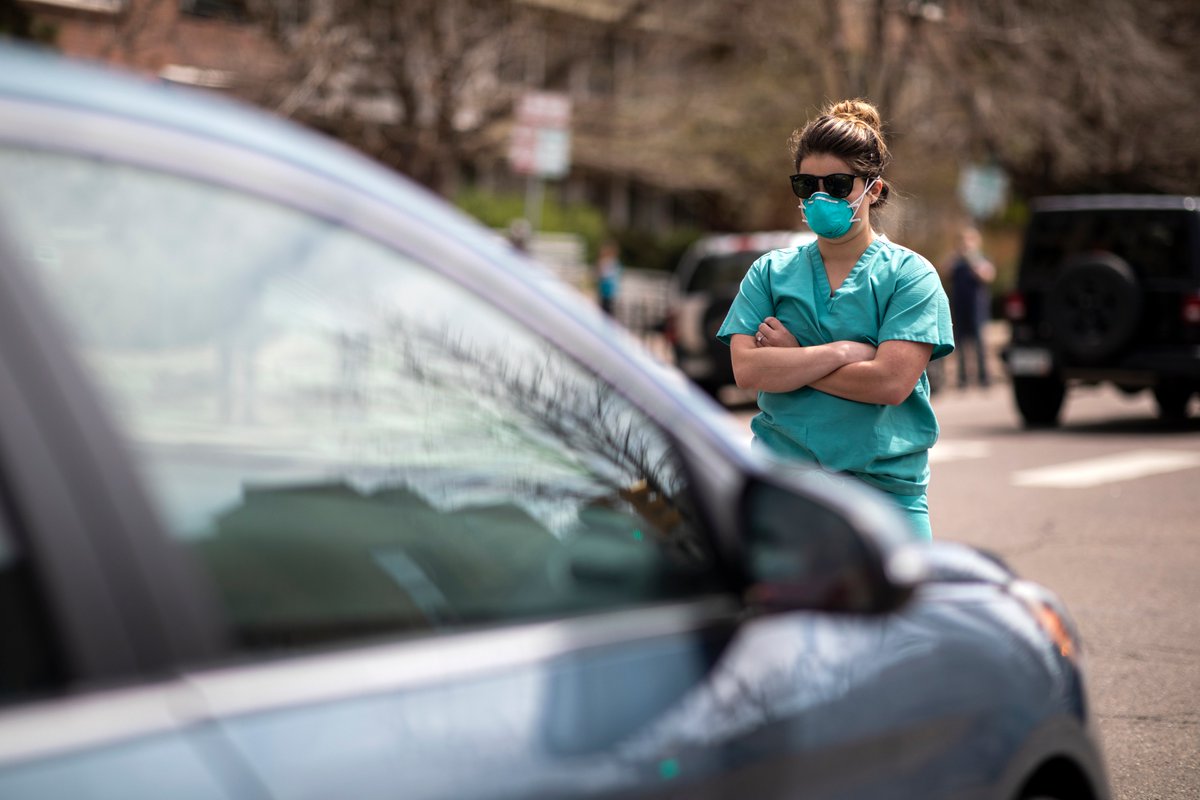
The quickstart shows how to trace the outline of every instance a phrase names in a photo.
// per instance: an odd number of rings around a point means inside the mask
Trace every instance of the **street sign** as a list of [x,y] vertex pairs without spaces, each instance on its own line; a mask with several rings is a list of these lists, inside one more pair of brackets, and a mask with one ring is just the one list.
[[518,123],[526,126],[562,129],[570,127],[571,101],[567,94],[555,92],[528,92],[519,99],[516,116]]
[[546,92],[530,92],[523,95],[517,105],[516,117],[509,148],[509,160],[514,171],[520,174],[549,178],[562,178],[568,173],[570,164],[570,130],[571,100],[566,94]]
[[1001,167],[990,164],[974,164],[964,167],[960,174],[958,189],[960,199],[976,221],[990,217],[1000,210],[1007,198],[1009,181],[1007,175]]

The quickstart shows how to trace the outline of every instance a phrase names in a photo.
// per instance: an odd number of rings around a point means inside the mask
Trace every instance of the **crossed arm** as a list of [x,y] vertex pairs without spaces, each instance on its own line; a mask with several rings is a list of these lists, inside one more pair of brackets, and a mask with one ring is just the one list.
[[877,348],[865,343],[842,341],[803,347],[775,317],[767,317],[759,327],[761,343],[752,335],[736,334],[731,338],[731,354],[736,383],[739,387],[768,392],[787,392],[806,386],[846,399],[873,404],[898,405],[910,395],[929,361],[933,348],[931,344],[898,340],[883,341]]

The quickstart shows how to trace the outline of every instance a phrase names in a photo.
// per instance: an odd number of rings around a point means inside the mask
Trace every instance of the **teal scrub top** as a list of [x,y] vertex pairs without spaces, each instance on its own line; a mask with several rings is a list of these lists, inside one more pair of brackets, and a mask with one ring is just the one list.
[[[933,344],[932,360],[947,356],[954,348],[949,304],[936,269],[918,253],[881,237],[872,241],[838,290],[832,293],[817,243],[767,252],[751,266],[717,336],[728,345],[733,334],[754,335],[765,317],[776,316],[803,347],[847,339],[877,346],[883,341],[900,340]],[[898,406],[869,404],[840,398],[806,386],[787,393],[758,393],[759,412],[750,423],[755,437],[771,451],[784,457],[813,462],[828,470],[849,473],[876,487],[898,495],[922,495],[929,481],[928,451],[938,438],[939,428],[931,406],[928,380],[924,372],[910,396]]]

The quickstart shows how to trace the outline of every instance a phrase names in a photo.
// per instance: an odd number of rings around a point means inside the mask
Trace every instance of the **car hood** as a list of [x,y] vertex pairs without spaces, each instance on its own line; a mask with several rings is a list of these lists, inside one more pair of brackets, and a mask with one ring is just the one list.
[[1017,580],[1017,574],[997,555],[958,543],[936,542],[925,553],[926,582],[937,583],[983,583],[1004,587]]

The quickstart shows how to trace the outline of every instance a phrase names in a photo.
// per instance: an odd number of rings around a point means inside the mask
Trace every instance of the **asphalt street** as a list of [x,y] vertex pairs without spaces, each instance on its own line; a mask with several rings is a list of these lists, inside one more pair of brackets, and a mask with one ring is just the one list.
[[1092,695],[1117,799],[1136,800],[1200,798],[1200,560],[1200,410],[1194,404],[1188,425],[1169,427],[1158,422],[1149,393],[1128,396],[1111,389],[1082,389],[1069,395],[1060,429],[1030,432],[1021,428],[1006,385],[988,390],[944,391],[934,401],[943,435],[935,450],[930,498],[934,535],[987,548],[999,554],[1022,574],[1048,585],[1064,598],[1082,630]]
[[[932,453],[931,518],[935,537],[983,547],[1001,556],[1022,575],[1048,585],[1066,601],[1082,632],[1091,693],[1116,797],[1122,800],[1192,800],[1200,796],[1200,444],[1200,401],[1193,397],[1192,418],[1183,426],[1169,427],[1159,422],[1149,393],[1127,396],[1113,389],[1081,388],[1069,395],[1059,429],[1023,430],[1006,383],[986,389],[944,389],[934,397],[943,435]],[[742,407],[734,415],[744,424],[754,411]]]

